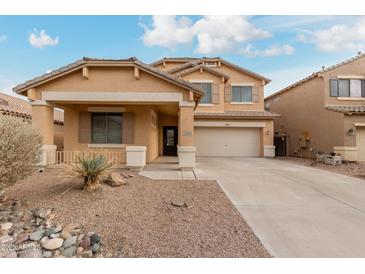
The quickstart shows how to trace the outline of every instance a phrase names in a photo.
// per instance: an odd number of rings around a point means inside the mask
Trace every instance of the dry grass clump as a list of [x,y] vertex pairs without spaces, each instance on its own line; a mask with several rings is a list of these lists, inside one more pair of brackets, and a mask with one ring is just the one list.
[[11,185],[17,181],[23,179],[33,171],[35,165],[39,160],[39,150],[41,146],[41,137],[39,133],[31,127],[29,123],[24,121],[20,118],[12,117],[13,116],[0,115],[0,189],[4,188]]

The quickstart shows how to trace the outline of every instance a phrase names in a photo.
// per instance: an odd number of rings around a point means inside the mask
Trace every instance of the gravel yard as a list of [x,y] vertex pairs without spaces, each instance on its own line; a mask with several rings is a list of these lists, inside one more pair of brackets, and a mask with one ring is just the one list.
[[[44,207],[55,207],[55,220],[65,224],[70,223],[81,224],[86,230],[97,232],[102,238],[104,254],[115,257],[271,257],[215,181],[169,181],[153,180],[137,175],[128,179],[128,183],[119,187],[111,187],[107,185],[103,185],[101,190],[94,193],[88,193],[81,190],[79,185],[66,179],[59,170],[50,169],[42,173],[37,173],[7,189],[7,193],[10,197],[26,201],[29,208]],[[182,207],[172,206],[171,201],[181,200],[187,204]]]
[[355,163],[345,162],[341,165],[333,166],[334,165],[329,165],[309,159],[304,158],[290,157],[276,157],[276,159],[290,161],[300,165],[309,166],[320,169],[337,173],[349,176],[365,179],[365,163]]

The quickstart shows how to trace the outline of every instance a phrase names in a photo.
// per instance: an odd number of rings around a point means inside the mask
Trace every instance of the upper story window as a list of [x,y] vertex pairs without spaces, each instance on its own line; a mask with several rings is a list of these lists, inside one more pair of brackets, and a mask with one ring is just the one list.
[[91,132],[91,142],[95,144],[122,144],[122,113],[92,113],[91,118],[92,119],[91,124],[92,125]]
[[217,66],[217,62],[215,61],[205,61],[205,66],[210,67],[216,67]]
[[252,86],[232,86],[232,102],[252,102]]
[[196,85],[202,89],[203,89],[204,93],[204,95],[201,99],[200,103],[205,104],[211,104],[212,102],[212,83],[210,82],[195,82],[192,84]]
[[330,79],[330,96],[333,97],[345,97],[358,98],[365,97],[365,80],[355,79]]

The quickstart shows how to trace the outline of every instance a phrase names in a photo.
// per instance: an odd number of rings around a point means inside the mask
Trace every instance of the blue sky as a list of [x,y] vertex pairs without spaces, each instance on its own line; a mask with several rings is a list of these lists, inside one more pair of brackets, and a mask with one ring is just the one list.
[[124,58],[135,56],[141,60],[148,63],[163,57],[182,56],[220,56],[239,65],[270,78],[272,82],[266,88],[267,95],[296,81],[325,66],[329,66],[356,55],[358,51],[365,51],[365,22],[363,17],[352,16],[180,16],[33,16],[0,16],[0,90],[10,93],[11,87],[48,71],[70,63],[84,56],[106,58]]

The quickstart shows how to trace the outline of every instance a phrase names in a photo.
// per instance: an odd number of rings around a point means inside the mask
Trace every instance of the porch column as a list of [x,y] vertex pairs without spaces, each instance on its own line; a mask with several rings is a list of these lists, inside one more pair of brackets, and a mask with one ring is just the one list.
[[179,106],[179,126],[178,130],[179,134],[178,139],[178,149],[179,167],[182,169],[191,169],[195,167],[196,149],[194,145],[194,102],[181,102]]
[[44,166],[55,163],[56,144],[54,146],[54,115],[53,106],[49,104],[45,101],[40,101],[39,100],[31,102],[32,114],[32,124],[33,128],[37,129],[42,137],[41,157],[40,160],[39,165]]

